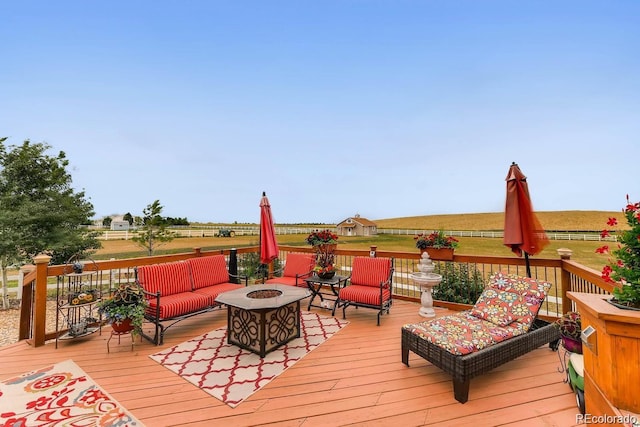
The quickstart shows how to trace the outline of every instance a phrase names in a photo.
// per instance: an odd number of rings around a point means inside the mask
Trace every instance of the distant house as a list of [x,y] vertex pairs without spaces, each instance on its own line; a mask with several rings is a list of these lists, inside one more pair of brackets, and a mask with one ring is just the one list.
[[111,230],[128,230],[130,229],[130,225],[128,221],[114,220],[112,220],[110,227]]
[[370,236],[377,235],[377,225],[373,222],[365,218],[360,217],[357,213],[354,217],[350,217],[337,224],[337,234],[344,236]]

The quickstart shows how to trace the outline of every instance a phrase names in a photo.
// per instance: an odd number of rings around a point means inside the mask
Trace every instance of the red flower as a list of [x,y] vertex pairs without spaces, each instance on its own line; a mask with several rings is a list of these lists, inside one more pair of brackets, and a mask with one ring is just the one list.
[[604,230],[600,233],[600,237],[603,238],[604,238],[610,235],[610,234],[609,230]]
[[616,226],[617,224],[617,219],[614,217],[609,217],[607,223],[608,226]]
[[603,247],[597,248],[595,252],[599,254],[602,254],[609,253],[609,249],[608,245],[604,245]]

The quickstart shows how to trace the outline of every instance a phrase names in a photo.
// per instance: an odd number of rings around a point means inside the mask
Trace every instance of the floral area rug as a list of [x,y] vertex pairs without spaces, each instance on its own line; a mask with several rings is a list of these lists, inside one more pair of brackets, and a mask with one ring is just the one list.
[[150,356],[154,360],[225,403],[231,407],[235,407],[255,392],[275,378],[329,338],[336,332],[348,324],[348,322],[331,317],[322,316],[312,312],[301,312],[301,336],[274,350],[261,359],[258,355],[231,344],[227,344],[227,327],[215,330]]
[[63,426],[67,427],[80,426],[144,426],[114,399],[97,385],[84,371],[70,359],[56,364],[0,382],[0,425],[14,427]]

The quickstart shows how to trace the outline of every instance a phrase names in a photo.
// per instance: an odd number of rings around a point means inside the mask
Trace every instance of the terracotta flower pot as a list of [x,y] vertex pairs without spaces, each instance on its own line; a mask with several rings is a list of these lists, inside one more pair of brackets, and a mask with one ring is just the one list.
[[114,332],[119,334],[131,332],[134,328],[134,327],[131,322],[131,318],[127,318],[120,322],[113,322],[111,325]]

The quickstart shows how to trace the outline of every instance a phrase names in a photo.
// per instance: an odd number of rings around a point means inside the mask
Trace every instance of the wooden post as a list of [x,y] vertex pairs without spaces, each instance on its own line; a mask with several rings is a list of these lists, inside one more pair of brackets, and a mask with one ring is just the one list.
[[[571,290],[571,277],[569,272],[563,267],[561,269],[561,287],[562,309],[561,313],[563,314],[569,311],[573,311],[573,304],[567,294]],[[572,253],[571,249],[561,248],[557,250],[562,260],[570,260]]]
[[32,344],[35,347],[45,345],[46,321],[47,287],[48,267],[51,257],[45,254],[39,254],[33,258],[36,265],[36,285],[34,302],[33,317]]
[[19,285],[18,293],[20,300],[20,319],[18,340],[24,340],[30,338],[32,323],[32,317],[31,310],[33,302],[33,287],[32,283],[28,283],[25,287],[25,282],[24,277],[35,270],[35,265],[25,265],[20,268]]

